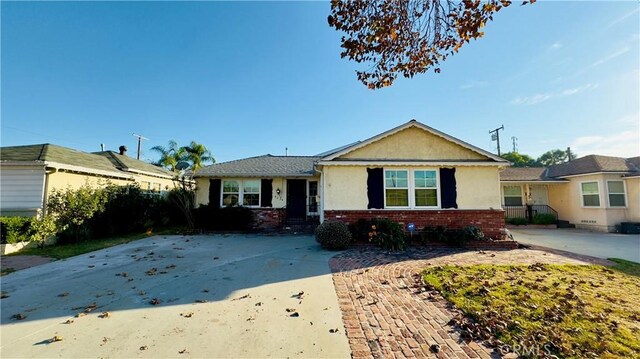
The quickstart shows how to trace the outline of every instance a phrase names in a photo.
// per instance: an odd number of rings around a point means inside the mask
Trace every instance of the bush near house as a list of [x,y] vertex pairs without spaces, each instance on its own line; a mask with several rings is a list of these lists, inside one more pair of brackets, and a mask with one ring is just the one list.
[[370,220],[364,219],[360,219],[356,222],[349,225],[349,229],[355,240],[360,241],[374,243],[380,246],[386,250],[404,250],[408,245],[404,228],[400,223],[392,221],[386,218],[376,218]]
[[323,248],[331,250],[339,250],[347,248],[352,243],[352,233],[350,232],[348,227],[345,223],[337,221],[325,221],[316,228],[315,233],[316,239]]
[[449,245],[459,247],[471,241],[477,241],[486,239],[481,229],[476,226],[466,226],[462,228],[446,228],[442,226],[426,226],[421,233],[421,238],[423,243],[436,242],[443,242]]
[[515,225],[527,225],[528,223],[526,219],[525,218],[517,217],[514,217],[510,218],[506,218],[505,222],[508,224]]
[[0,217],[0,222],[1,242],[2,244],[11,243],[11,244],[20,242],[24,241],[28,241],[31,233],[31,223],[32,219],[27,217]]
[[207,230],[222,230],[245,231],[249,230],[252,228],[254,217],[253,211],[249,208],[239,206],[233,207],[226,207],[218,208],[208,205],[202,205],[194,210],[195,224],[197,228]]
[[555,215],[553,214],[548,213],[544,213],[542,214],[536,214],[533,218],[533,224],[544,225],[555,224],[557,223],[557,219]]

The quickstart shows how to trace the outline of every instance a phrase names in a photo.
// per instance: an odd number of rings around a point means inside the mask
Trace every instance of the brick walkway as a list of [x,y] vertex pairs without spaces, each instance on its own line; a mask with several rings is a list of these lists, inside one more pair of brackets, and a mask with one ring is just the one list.
[[[333,273],[333,277],[353,358],[395,358],[418,357],[459,358],[482,358],[499,357],[498,353],[479,342],[464,343],[454,327],[447,323],[457,314],[437,292],[422,292],[422,279],[416,274],[427,266],[450,264],[460,265],[493,264],[570,263],[585,264],[593,262],[590,257],[571,258],[538,250],[521,249],[506,251],[467,251],[460,249],[438,248],[413,248],[400,254],[388,254],[376,248],[363,247],[349,250],[332,258],[329,263]],[[430,347],[436,343],[440,350],[436,353]]]

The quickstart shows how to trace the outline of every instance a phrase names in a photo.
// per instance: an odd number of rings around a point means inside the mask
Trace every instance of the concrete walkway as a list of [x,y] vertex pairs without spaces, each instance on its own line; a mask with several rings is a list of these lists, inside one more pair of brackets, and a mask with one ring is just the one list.
[[[41,265],[10,274],[2,278],[2,289],[9,297],[2,299],[0,357],[149,357],[270,357],[349,358],[350,352],[328,263],[334,253],[321,250],[310,236],[275,237],[246,235],[216,236],[158,236],[56,262]],[[14,315],[25,316],[23,320],[11,319]],[[49,342],[59,336],[61,341]]]
[[9,268],[16,270],[20,270],[44,264],[49,263],[56,260],[54,258],[44,257],[45,256],[25,255],[20,255],[18,256],[2,256],[0,259],[0,266],[2,269]]
[[601,258],[620,258],[640,263],[640,235],[634,235],[594,232],[576,229],[509,229],[513,235],[515,240],[521,243],[546,247]]

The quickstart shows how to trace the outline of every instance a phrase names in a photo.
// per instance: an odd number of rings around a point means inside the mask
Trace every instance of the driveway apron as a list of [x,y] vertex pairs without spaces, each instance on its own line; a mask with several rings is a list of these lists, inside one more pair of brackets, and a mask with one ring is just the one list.
[[349,345],[343,329],[340,310],[327,260],[336,253],[323,251],[309,236],[206,235],[202,236],[159,236],[27,269],[2,277],[2,289],[8,297],[2,299],[1,338],[0,356],[4,358],[21,357],[280,357],[346,358],[350,356]]

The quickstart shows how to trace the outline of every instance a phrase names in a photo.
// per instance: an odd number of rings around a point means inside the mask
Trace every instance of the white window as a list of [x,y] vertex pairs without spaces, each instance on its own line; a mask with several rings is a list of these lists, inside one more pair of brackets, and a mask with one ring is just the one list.
[[503,186],[504,200],[504,206],[523,206],[522,194],[522,190],[521,186]]
[[412,171],[406,170],[385,170],[384,186],[385,196],[385,208],[439,208],[439,197],[438,170],[416,170]]
[[243,194],[242,192],[243,201],[242,199],[243,206],[254,207],[260,207],[260,192],[261,180],[244,180],[243,183]]
[[241,205],[249,207],[260,207],[260,194],[261,180],[247,180],[243,181],[239,180],[222,180],[222,194],[221,205],[226,206],[236,206]]
[[600,203],[598,182],[582,182],[581,185],[582,203],[584,207],[599,207]]
[[437,174],[435,170],[421,170],[419,171],[414,171],[414,184],[415,206],[418,207],[438,207],[437,184]]
[[624,181],[608,181],[607,185],[609,204],[610,207],[626,207],[626,199]]
[[409,189],[408,170],[385,170],[385,207],[409,207]]

